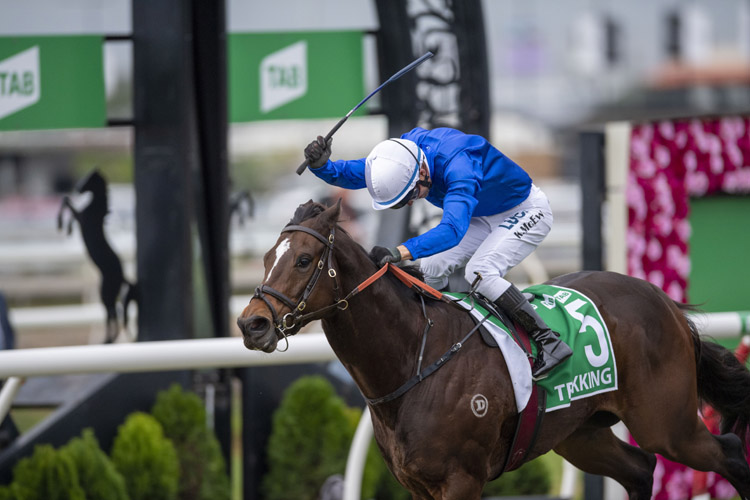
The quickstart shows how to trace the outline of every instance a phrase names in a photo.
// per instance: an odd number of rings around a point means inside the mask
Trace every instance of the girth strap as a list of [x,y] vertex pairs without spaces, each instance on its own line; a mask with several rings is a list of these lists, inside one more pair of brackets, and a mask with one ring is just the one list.
[[401,396],[426,378],[431,375],[441,367],[457,353],[474,333],[479,329],[486,319],[490,318],[490,313],[479,322],[472,329],[462,340],[456,343],[436,361],[419,373],[408,380],[401,386],[390,394],[379,398],[371,399],[365,397],[366,402],[372,406],[391,401]]
[[[501,473],[514,470],[521,466],[536,442],[538,434],[546,409],[546,392],[533,381],[531,394],[525,408],[520,412],[514,436],[506,458],[505,464]],[[513,337],[517,344],[528,353],[531,353],[530,339],[527,332],[516,327],[514,331],[518,334]],[[529,361],[533,368],[534,358],[530,356]]]

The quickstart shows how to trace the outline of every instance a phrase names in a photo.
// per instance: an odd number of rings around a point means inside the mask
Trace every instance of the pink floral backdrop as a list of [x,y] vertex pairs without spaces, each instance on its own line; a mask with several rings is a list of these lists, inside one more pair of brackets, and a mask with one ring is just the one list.
[[647,280],[660,287],[676,301],[687,301],[687,287],[690,270],[689,243],[690,232],[689,215],[689,197],[700,197],[720,193],[750,193],[750,119],[743,117],[717,119],[664,121],[633,126],[630,145],[630,165],[626,194],[629,216],[627,235],[627,262],[629,274]]
[[[647,280],[661,288],[676,301],[689,302],[687,291],[691,264],[689,246],[691,230],[688,217],[690,209],[689,198],[724,193],[737,194],[750,192],[750,119],[746,117],[729,117],[717,119],[698,119],[652,122],[633,126],[630,144],[630,164],[626,193],[628,209],[627,250],[627,264],[628,274]],[[693,471],[659,457],[654,476],[654,500],[682,500],[692,497]],[[706,481],[712,498],[732,498],[737,494],[727,481],[710,472]]]

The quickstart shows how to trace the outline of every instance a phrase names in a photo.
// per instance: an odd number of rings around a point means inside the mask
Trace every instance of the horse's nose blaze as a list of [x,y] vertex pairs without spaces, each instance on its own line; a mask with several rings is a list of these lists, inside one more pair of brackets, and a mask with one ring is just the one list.
[[271,323],[269,319],[258,315],[254,315],[248,318],[240,317],[237,322],[240,329],[245,335],[260,335],[264,334],[269,330]]

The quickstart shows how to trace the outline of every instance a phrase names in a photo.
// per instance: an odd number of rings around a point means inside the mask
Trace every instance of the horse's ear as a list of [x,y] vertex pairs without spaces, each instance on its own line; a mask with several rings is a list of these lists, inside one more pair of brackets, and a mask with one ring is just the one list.
[[328,208],[319,216],[319,220],[323,222],[329,227],[331,227],[337,223],[340,215],[342,199],[340,197],[336,204]]

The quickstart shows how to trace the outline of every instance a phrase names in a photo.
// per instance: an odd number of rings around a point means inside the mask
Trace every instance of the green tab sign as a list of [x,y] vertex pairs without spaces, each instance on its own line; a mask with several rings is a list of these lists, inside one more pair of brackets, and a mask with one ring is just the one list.
[[102,38],[98,36],[47,36],[43,37],[0,37],[0,130],[17,130],[103,127],[106,123],[106,109],[102,54]]
[[340,32],[238,33],[229,35],[228,49],[229,93],[230,122],[236,122],[275,119],[332,118],[342,116],[362,99],[364,86],[363,75],[362,32]]

